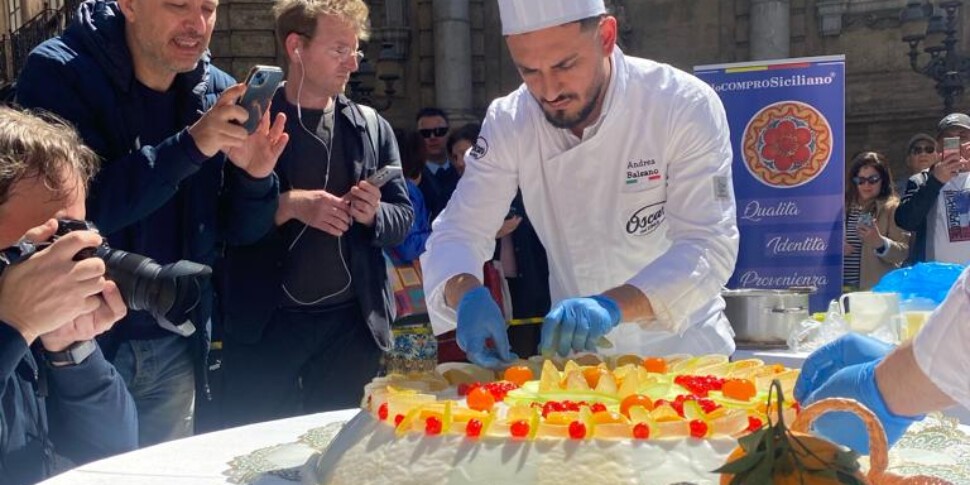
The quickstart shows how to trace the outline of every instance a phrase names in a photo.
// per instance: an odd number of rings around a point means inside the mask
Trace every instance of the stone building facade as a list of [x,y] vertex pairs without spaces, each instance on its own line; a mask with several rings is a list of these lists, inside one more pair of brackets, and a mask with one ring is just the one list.
[[[689,71],[695,65],[779,58],[845,54],[847,63],[847,155],[859,150],[885,151],[897,172],[901,172],[906,140],[917,131],[932,132],[943,111],[942,99],[935,93],[933,81],[910,70],[907,45],[901,41],[899,14],[907,0],[606,0],[619,19],[621,46],[629,54],[659,60]],[[433,105],[443,107],[458,121],[480,119],[491,100],[516,88],[520,81],[502,39],[496,0],[369,0],[374,38],[363,48],[376,71],[362,85],[375,88],[369,97],[395,126],[411,127],[418,108]],[[212,48],[217,63],[241,78],[252,64],[281,62],[273,37],[270,0],[222,0]],[[393,84],[395,92],[388,101],[380,76],[398,77]],[[970,19],[967,8],[960,10],[960,32]],[[970,43],[961,35],[959,48],[970,53]],[[959,111],[968,111],[967,98],[957,102]]]

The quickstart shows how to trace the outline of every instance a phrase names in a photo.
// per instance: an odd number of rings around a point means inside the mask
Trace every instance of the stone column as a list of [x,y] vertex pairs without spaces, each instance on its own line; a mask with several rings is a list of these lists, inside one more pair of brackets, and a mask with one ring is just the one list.
[[750,13],[750,32],[749,41],[751,60],[763,60],[778,59],[790,57],[790,0],[751,0]]
[[435,48],[435,85],[436,105],[447,113],[452,120],[452,126],[456,127],[473,120],[473,101],[471,31],[469,15],[469,0],[433,0],[433,24]]

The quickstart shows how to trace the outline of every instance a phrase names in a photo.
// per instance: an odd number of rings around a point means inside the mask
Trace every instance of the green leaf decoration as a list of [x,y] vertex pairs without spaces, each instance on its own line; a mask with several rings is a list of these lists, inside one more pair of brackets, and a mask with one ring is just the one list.
[[713,471],[713,473],[723,473],[737,475],[748,471],[754,468],[758,463],[764,459],[765,455],[764,451],[756,451],[751,454],[747,454],[733,461],[728,463]]

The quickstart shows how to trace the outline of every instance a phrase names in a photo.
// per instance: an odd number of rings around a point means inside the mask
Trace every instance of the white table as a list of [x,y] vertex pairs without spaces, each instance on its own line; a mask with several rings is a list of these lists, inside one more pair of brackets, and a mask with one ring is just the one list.
[[[324,426],[329,423],[350,420],[360,409],[350,409],[267,422],[204,434],[149,447],[88,464],[45,481],[40,485],[214,485],[229,484],[228,477],[223,475],[232,459],[269,446],[294,442],[310,429]],[[258,483],[294,484],[283,480],[268,477]]]
[[[773,364],[775,363],[784,365],[791,368],[801,368],[804,362],[810,353],[808,352],[797,352],[789,350],[759,350],[745,349],[736,351],[732,358],[735,360],[754,358],[760,359],[767,363]],[[944,411],[942,414],[956,418],[962,425],[970,425],[970,410],[961,406],[954,406]]]

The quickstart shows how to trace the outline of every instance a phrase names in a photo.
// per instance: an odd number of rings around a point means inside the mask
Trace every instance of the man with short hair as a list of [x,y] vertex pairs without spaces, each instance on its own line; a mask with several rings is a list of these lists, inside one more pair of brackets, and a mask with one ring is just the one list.
[[0,106],[0,431],[0,483],[7,485],[32,484],[63,470],[68,464],[59,459],[63,457],[77,464],[134,449],[137,445],[137,425],[134,405],[123,381],[92,340],[126,314],[126,308],[115,283],[105,280],[105,263],[97,258],[74,260],[79,250],[101,244],[101,236],[91,231],[75,231],[61,237],[45,248],[36,251],[37,244],[48,241],[57,229],[56,217],[83,219],[86,186],[97,167],[97,156],[82,144],[76,133],[63,123]]
[[[212,266],[222,243],[251,243],[264,233],[277,206],[278,184],[272,170],[287,140],[282,116],[271,125],[267,114],[251,136],[240,124],[248,118],[247,110],[235,104],[247,89],[211,64],[207,50],[215,22],[218,0],[187,0],[174,3],[166,0],[88,0],[80,5],[76,21],[61,35],[39,45],[30,55],[18,82],[18,100],[23,106],[41,108],[59,114],[77,127],[83,139],[105,162],[92,186],[87,203],[89,216],[114,247],[150,257],[162,265],[184,259]],[[99,339],[108,357],[124,377],[138,407],[141,446],[192,435],[196,384],[206,396],[205,363],[212,298],[208,287],[189,318],[198,330],[189,338],[163,330],[147,311],[131,311],[126,321]]]
[[419,110],[416,119],[417,130],[424,147],[426,162],[419,186],[424,196],[429,212],[429,220],[433,222],[441,212],[447,204],[457,185],[460,174],[449,158],[446,142],[449,134],[449,120],[447,114],[441,109],[434,107],[426,107]]
[[[952,113],[943,118],[938,124],[937,147],[940,154],[939,161],[909,178],[908,184],[895,215],[896,224],[901,228],[915,233],[911,251],[912,262],[937,261],[965,264],[970,261],[970,116],[963,113]],[[946,150],[944,145],[947,138],[957,138],[958,148],[951,151]]]
[[368,9],[362,0],[277,0],[274,10],[277,38],[287,61],[287,81],[275,94],[272,111],[287,114],[287,130],[293,137],[275,170],[281,181],[280,204],[275,216],[266,217],[271,229],[257,245],[228,249],[224,284],[226,331],[223,363],[226,397],[225,420],[234,425],[319,411],[358,406],[366,383],[376,376],[382,351],[391,347],[390,323],[394,320],[395,306],[382,251],[403,241],[411,226],[413,215],[403,177],[397,175],[379,187],[368,182],[369,177],[383,169],[400,167],[400,157],[391,125],[369,107],[356,104],[342,94],[351,73],[358,69],[360,40],[367,40]]
[[502,314],[482,284],[482,262],[491,256],[495,236],[519,187],[525,208],[548,255],[553,308],[544,319],[541,346],[543,353],[603,350],[600,341],[607,335],[615,352],[645,355],[734,353],[733,333],[724,314],[720,291],[735,268],[739,240],[731,178],[732,155],[726,116],[718,96],[707,84],[670,66],[625,55],[617,46],[617,19],[606,14],[604,0],[499,0],[503,31],[511,57],[525,83],[514,92],[491,103],[477,145],[471,149],[462,182],[434,226],[422,262],[429,311],[437,334],[457,327],[457,341],[473,362],[492,367],[507,365],[512,358]]

